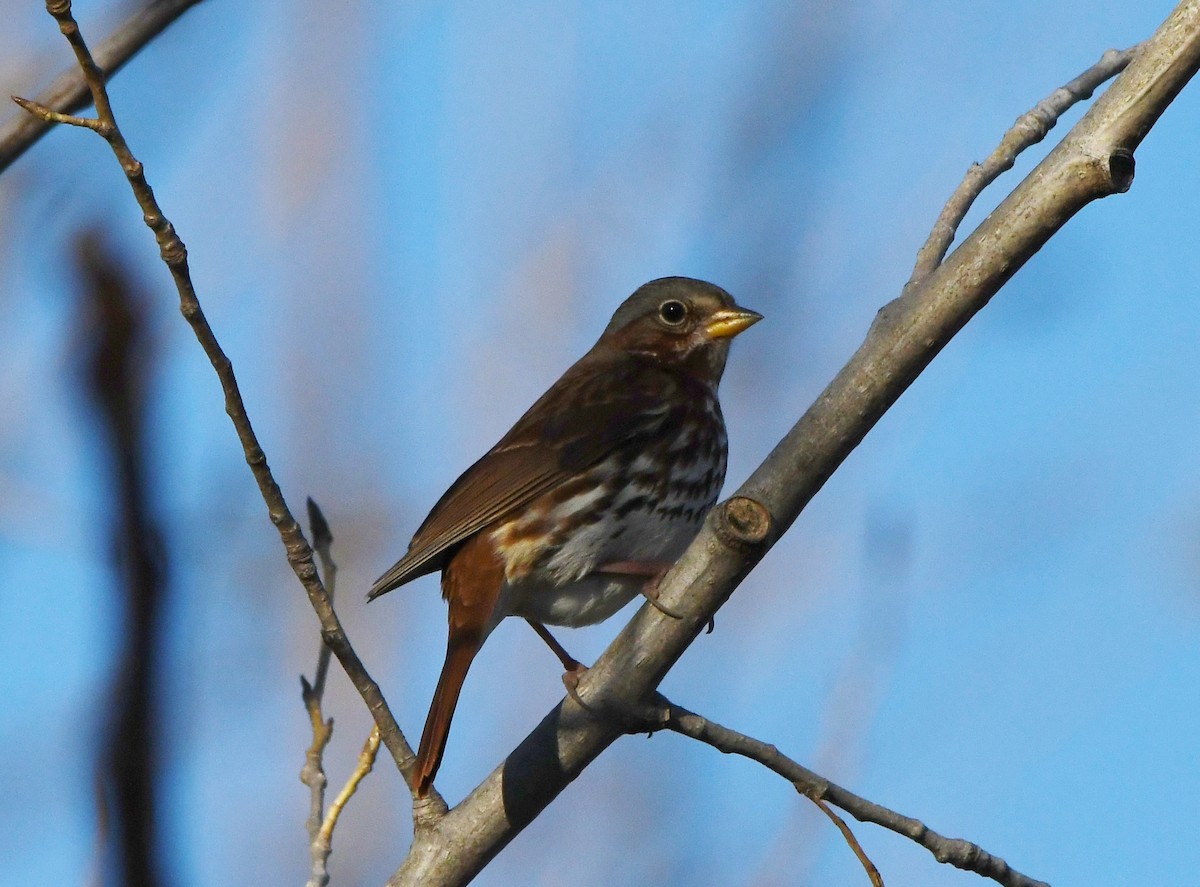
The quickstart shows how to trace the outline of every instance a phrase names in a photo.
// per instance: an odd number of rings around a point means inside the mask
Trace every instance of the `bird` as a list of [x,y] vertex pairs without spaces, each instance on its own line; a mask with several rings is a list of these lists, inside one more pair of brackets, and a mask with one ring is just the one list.
[[727,436],[717,394],[732,339],[763,316],[740,305],[720,286],[688,277],[665,277],[643,284],[618,307],[596,344],[544,393],[502,438],[448,488],[415,533],[404,556],[371,586],[368,601],[424,575],[440,570],[442,594],[448,605],[447,651],[419,745],[414,777],[416,795],[425,798],[440,766],[459,695],[469,669],[486,638],[505,616],[523,616],[558,656],[570,674],[585,670],[551,637],[545,625],[576,627],[604,621],[641,593],[657,603],[657,584],[694,538],[723,485],[727,462]]

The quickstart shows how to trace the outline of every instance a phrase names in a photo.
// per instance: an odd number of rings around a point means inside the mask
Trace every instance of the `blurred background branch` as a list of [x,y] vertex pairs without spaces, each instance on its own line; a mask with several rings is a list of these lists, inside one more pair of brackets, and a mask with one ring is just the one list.
[[143,887],[161,887],[164,883],[158,820],[161,808],[158,789],[160,774],[159,696],[162,659],[161,629],[167,588],[162,532],[154,516],[145,428],[145,395],[155,361],[143,320],[145,299],[136,295],[126,273],[95,230],[78,235],[76,257],[84,298],[78,335],[87,353],[87,391],[103,430],[96,443],[105,449],[112,477],[108,537],[122,602],[122,639],[109,705],[110,719],[99,761],[99,787],[106,793],[100,827],[108,835],[100,868],[106,883]]
[[[93,97],[97,115],[95,119],[73,119],[36,102],[17,97],[13,99],[33,117],[95,130],[109,145],[122,168],[143,213],[143,219],[155,236],[163,262],[167,265],[179,295],[181,310],[218,376],[225,398],[225,406],[265,505],[285,547],[288,562],[305,589],[321,623],[321,638],[341,663],[380,726],[381,737],[406,779],[414,756],[374,680],[370,677],[347,637],[314,563],[312,550],[272,474],[249,417],[229,358],[221,347],[201,307],[191,277],[186,248],[168,218],[164,215],[144,174],[144,168],[130,150],[114,116],[103,73],[91,53],[72,13],[70,0],[47,0],[46,6],[70,44]],[[430,792],[431,804],[437,801],[435,793]]]

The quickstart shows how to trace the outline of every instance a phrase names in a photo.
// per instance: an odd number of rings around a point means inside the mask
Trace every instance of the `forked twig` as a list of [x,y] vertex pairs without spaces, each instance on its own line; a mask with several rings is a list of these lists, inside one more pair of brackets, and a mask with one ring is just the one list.
[[[409,780],[415,756],[399,728],[377,684],[371,678],[348,639],[313,562],[313,553],[271,472],[251,424],[231,364],[203,313],[190,275],[186,247],[162,211],[144,175],[143,165],[134,157],[116,121],[108,94],[103,71],[98,67],[72,15],[70,0],[46,0],[46,6],[71,46],[88,85],[97,114],[93,123],[87,118],[64,115],[37,102],[14,98],[28,112],[49,123],[65,123],[94,130],[108,142],[126,175],[149,228],[154,232],[161,256],[170,271],[180,298],[180,308],[218,375],[225,398],[225,406],[242,445],[245,458],[285,548],[289,564],[301,582],[320,621],[322,638],[339,660],[379,726],[382,739],[401,773]],[[431,800],[424,808],[431,816],[445,810],[444,800],[431,793]]]
[[981,163],[973,164],[944,206],[927,240],[918,252],[916,262],[906,289],[923,280],[940,265],[954,240],[959,226],[976,199],[984,189],[1004,172],[1012,168],[1019,154],[1042,140],[1066,111],[1076,104],[1090,98],[1096,88],[1125,69],[1143,44],[1138,44],[1124,50],[1108,49],[1097,63],[1040,102],[1020,117],[1004,135],[995,150]]
[[[723,726],[657,696],[656,705],[666,710],[664,728],[704,743],[726,754],[736,754],[757,762],[791,782],[797,791],[818,803],[825,802],[835,805],[861,822],[876,824],[912,840],[931,852],[938,861],[987,877],[1006,887],[1049,887],[1045,883],[1026,876],[1014,870],[1002,859],[965,840],[948,838],[930,829],[920,821],[896,812],[856,795],[813,772],[781,753],[777,747]],[[855,852],[862,862],[865,858],[858,848]]]
[[[107,37],[101,41],[94,54],[97,63],[109,80],[141,49],[200,0],[150,0],[143,7],[133,12]],[[5,170],[56,123],[69,121],[49,118],[36,113],[34,116],[16,115],[0,124],[0,173]],[[92,98],[89,84],[82,75],[79,66],[74,65],[61,72],[48,87],[38,94],[35,102],[46,109],[54,108],[67,116],[84,108]]]

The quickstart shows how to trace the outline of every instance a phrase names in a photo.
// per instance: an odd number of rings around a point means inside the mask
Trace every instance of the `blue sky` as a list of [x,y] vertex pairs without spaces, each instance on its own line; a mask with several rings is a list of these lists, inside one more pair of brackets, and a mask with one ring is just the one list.
[[[395,559],[435,498],[594,340],[618,302],[643,281],[672,272],[710,278],[768,317],[736,345],[721,392],[731,439],[730,489],[744,479],[859,344],[876,309],[899,291],[935,214],[971,161],[984,157],[1016,117],[1111,48],[1144,39],[1171,9],[1168,2],[873,3],[523,4],[408,3],[342,11],[321,3],[200,4],[113,81],[118,117],[188,248],[202,301],[237,370],[258,432],[292,507],[313,494],[334,523],[346,626],[412,739],[420,729],[444,645],[444,609],[431,578],[366,607],[359,593]],[[943,352],[842,467],[666,680],[664,691],[685,706],[764,739],[851,789],[1000,854],[1019,870],[1054,884],[1188,884],[1200,794],[1195,737],[1200,729],[1200,459],[1197,448],[1197,93],[1193,83],[1141,146],[1133,190],[1084,209]],[[112,158],[92,135],[54,132],[0,179],[0,497],[0,612],[13,627],[0,651],[0,749],[11,794],[0,827],[20,850],[1,876],[15,883],[79,883],[93,866],[92,769],[118,631],[104,538],[107,490],[92,420],[73,383],[80,341],[69,249],[77,230],[98,223],[152,298],[151,324],[160,362],[152,394],[153,470],[173,561],[164,714],[169,861],[179,883],[298,883],[306,870],[304,790],[296,778],[308,737],[296,679],[316,658],[315,623],[244,467],[211,372],[177,312],[170,283]],[[672,736],[625,739],[603,757],[478,879],[490,884],[713,884],[865,884],[854,858],[819,812],[760,769]],[[457,800],[493,767],[561,695],[557,665],[525,627],[498,628],[468,681],[438,786]],[[410,838],[400,779],[381,765],[347,811],[335,840],[334,883],[382,883]],[[68,49],[38,4],[4,3],[2,91],[29,95],[67,61]],[[889,884],[977,884],[881,829],[855,827]],[[338,726],[327,761],[333,780],[348,772],[369,720],[340,675],[326,703]],[[591,659],[616,632],[616,621],[564,637],[575,656]],[[969,217],[977,221],[1045,151],[1035,149]],[[97,38],[118,16],[80,3],[82,24]]]

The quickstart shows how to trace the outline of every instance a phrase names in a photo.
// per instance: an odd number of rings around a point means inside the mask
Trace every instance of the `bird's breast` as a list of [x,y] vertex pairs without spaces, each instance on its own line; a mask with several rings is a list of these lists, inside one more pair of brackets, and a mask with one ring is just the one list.
[[725,428],[714,396],[689,400],[668,414],[666,426],[647,439],[635,439],[499,524],[490,535],[505,565],[510,613],[554,624],[581,625],[604,620],[641,591],[645,578],[597,575],[604,565],[625,562],[666,564],[675,562],[695,536],[722,487],[726,466]]

